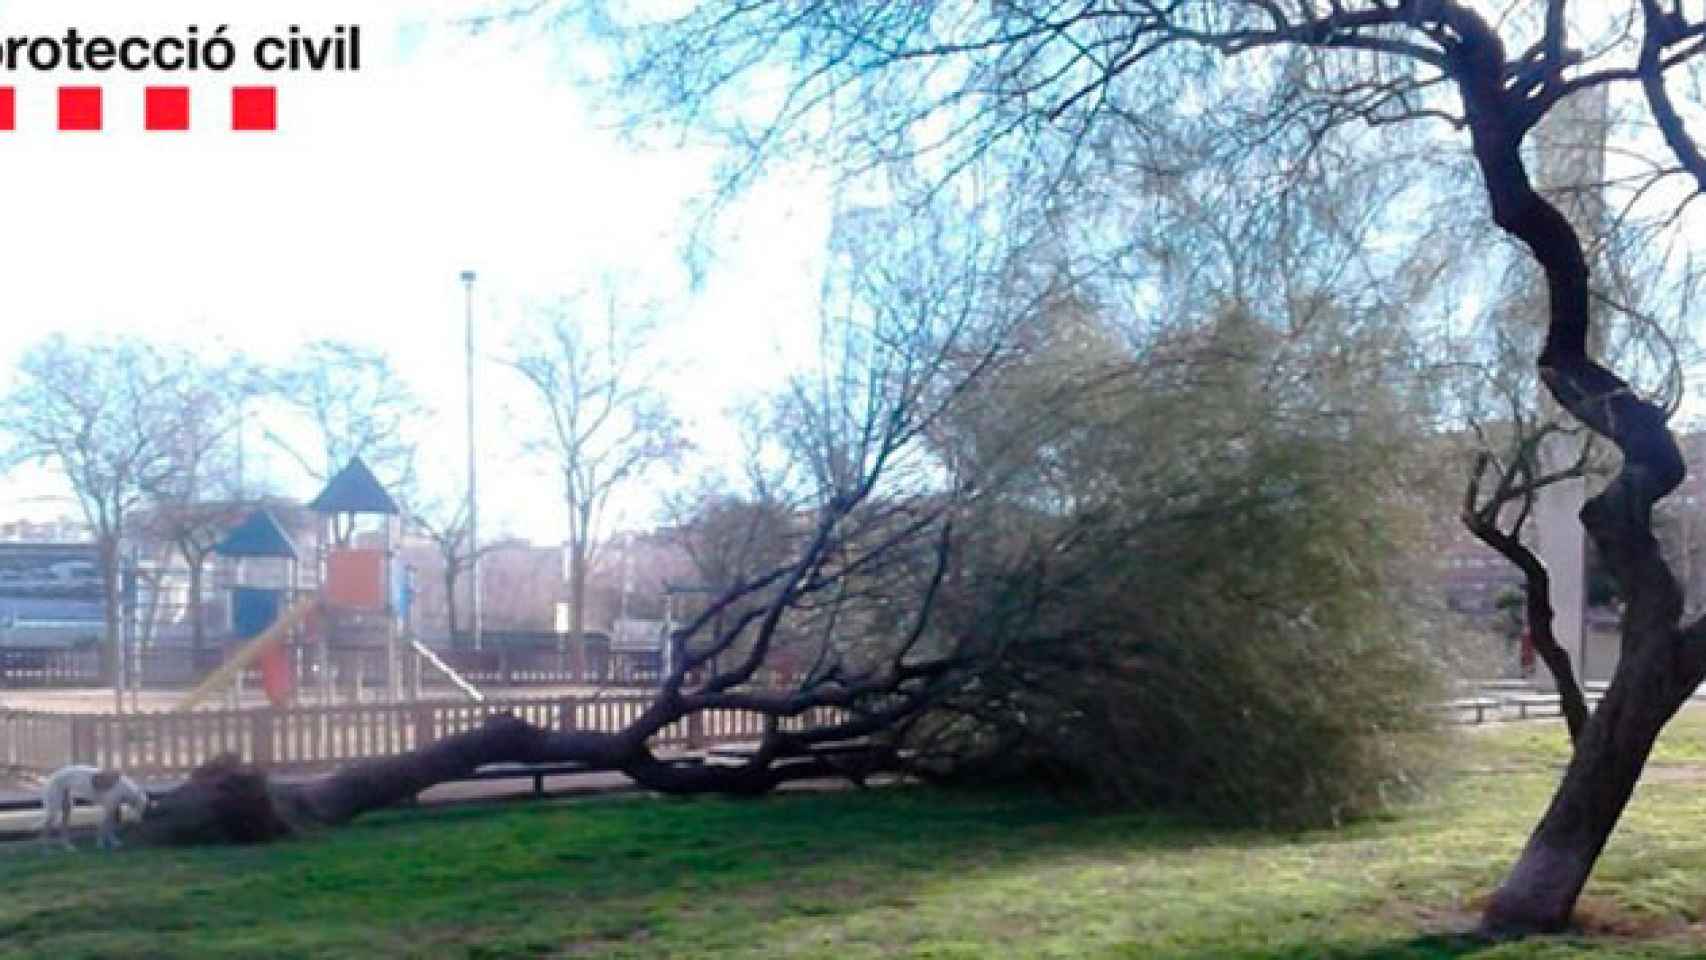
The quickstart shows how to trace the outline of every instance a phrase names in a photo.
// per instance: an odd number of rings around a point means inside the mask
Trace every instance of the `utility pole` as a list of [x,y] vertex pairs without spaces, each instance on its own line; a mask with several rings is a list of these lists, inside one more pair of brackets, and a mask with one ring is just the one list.
[[465,287],[466,316],[465,320],[467,399],[467,426],[468,544],[470,555],[470,579],[472,587],[472,644],[476,651],[483,649],[482,595],[480,555],[478,545],[475,425],[474,336],[472,305],[475,271],[465,269],[459,276]]

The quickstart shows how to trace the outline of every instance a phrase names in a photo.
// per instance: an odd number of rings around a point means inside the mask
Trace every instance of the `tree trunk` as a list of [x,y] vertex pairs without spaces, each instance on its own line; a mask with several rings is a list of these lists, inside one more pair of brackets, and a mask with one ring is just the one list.
[[1542,381],[1563,409],[1617,446],[1624,459],[1617,476],[1581,510],[1581,520],[1628,601],[1623,619],[1621,659],[1609,691],[1579,737],[1572,762],[1522,855],[1483,913],[1483,927],[1498,934],[1558,930],[1565,927],[1587,877],[1622,813],[1661,729],[1702,678],[1701,643],[1688,643],[1678,624],[1682,611],[1682,595],[1651,534],[1652,507],[1682,483],[1687,470],[1663,412],[1589,355],[1589,267],[1578,234],[1566,217],[1536,191],[1524,165],[1521,142],[1542,114],[1505,87],[1505,49],[1497,35],[1479,18],[1464,14],[1451,22],[1465,36],[1451,68],[1462,96],[1467,124],[1495,224],[1526,245],[1544,275],[1547,288],[1546,338],[1537,363]]
[[1649,637],[1636,644],[1639,652],[1621,664],[1615,680],[1578,741],[1576,751],[1548,809],[1511,872],[1484,911],[1483,926],[1491,933],[1506,935],[1559,931],[1567,926],[1581,890],[1633,792],[1659,732],[1688,698],[1700,678],[1695,671],[1679,677],[1669,652],[1669,637]]
[[454,648],[457,622],[457,606],[455,589],[458,578],[456,571],[454,559],[447,563],[444,581],[446,594],[448,629],[452,647]]
[[571,546],[571,560],[572,564],[570,587],[571,598],[570,641],[573,656],[574,674],[576,681],[588,682],[587,655],[584,631],[584,602],[586,591],[586,545],[578,538]]
[[182,787],[156,798],[132,837],[142,843],[173,845],[266,842],[306,829],[341,825],[366,812],[405,802],[432,785],[464,778],[484,764],[583,764],[587,770],[621,771],[648,789],[671,793],[763,793],[791,780],[840,776],[858,782],[870,774],[894,768],[895,753],[875,746],[868,755],[851,757],[772,752],[739,767],[658,759],[645,745],[649,733],[663,717],[679,718],[685,711],[662,706],[649,723],[644,718],[620,733],[545,730],[507,714],[493,715],[480,727],[447,737],[407,754],[352,764],[332,774],[304,782],[272,781],[262,770],[242,764],[235,755],[224,755],[197,769]]

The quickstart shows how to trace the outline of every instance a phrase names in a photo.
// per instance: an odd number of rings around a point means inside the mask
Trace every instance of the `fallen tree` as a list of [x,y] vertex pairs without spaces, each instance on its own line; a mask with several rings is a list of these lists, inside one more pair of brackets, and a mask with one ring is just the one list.
[[[732,12],[717,4],[699,4],[629,31],[625,80],[692,123],[725,116],[750,152],[810,146],[847,170],[900,162],[1002,184],[1010,196],[1034,191],[1036,220],[1047,219],[1063,192],[1082,182],[1083,158],[1118,142],[1121,130],[1141,141],[1153,135],[1155,116],[1176,116],[1225,132],[1228,154],[1268,155],[1267,180],[1251,179],[1250,202],[1308,169],[1347,171],[1406,145],[1383,134],[1449,126],[1430,149],[1465,151],[1492,222],[1526,254],[1545,284],[1544,337],[1533,364],[1556,404],[1622,455],[1616,473],[1580,512],[1580,520],[1622,597],[1621,654],[1611,686],[1593,714],[1572,708],[1578,730],[1573,756],[1550,806],[1483,914],[1483,928],[1502,935],[1562,929],[1633,792],[1658,734],[1706,677],[1706,618],[1685,617],[1684,597],[1652,531],[1653,508],[1682,484],[1687,468],[1663,410],[1633,379],[1638,371],[1613,372],[1592,340],[1590,261],[1578,230],[1531,176],[1530,133],[1569,97],[1611,90],[1643,122],[1612,124],[1614,152],[1631,161],[1627,175],[1568,188],[1617,190],[1617,218],[1648,222],[1654,248],[1678,240],[1688,201],[1706,188],[1706,157],[1688,123],[1699,118],[1699,71],[1706,48],[1706,16],[1696,4],[1650,0],[1588,6],[1559,0],[1492,5],[1454,0],[1177,0],[1109,5],[1020,2],[946,9],[933,5],[750,4]],[[741,80],[786,76],[788,93],[753,107]],[[1698,274],[1684,256],[1673,303],[1687,311]],[[746,175],[762,166],[759,154],[738,167]],[[1123,226],[1108,222],[1102,235],[1119,238]]]
[[[823,369],[794,383],[777,405],[775,433],[788,439],[780,455],[806,466],[790,517],[788,560],[725,590],[669,639],[668,671],[648,709],[621,731],[546,730],[507,714],[402,755],[354,764],[309,781],[285,782],[227,756],[206,765],[150,808],[138,834],[148,842],[177,843],[263,842],[311,826],[336,826],[364,813],[405,801],[434,784],[463,779],[488,764],[566,764],[624,773],[642,787],[666,793],[762,793],[792,780],[830,776],[858,782],[876,772],[903,769],[895,743],[911,719],[927,711],[972,671],[966,640],[933,628],[933,613],[956,547],[953,520],[963,495],[940,484],[922,440],[949,404],[1001,357],[1003,325],[983,303],[988,287],[958,275],[933,286],[934,297],[888,297],[855,319],[825,325],[838,339],[828,345]],[[697,756],[661,756],[648,745],[655,735],[694,714],[715,709],[761,715],[764,731],[751,752],[733,762],[708,763]],[[765,682],[780,671],[791,680],[780,689]]]
[[165,845],[258,843],[279,839],[302,831],[343,825],[364,813],[410,801],[430,786],[469,778],[479,767],[490,764],[581,764],[586,770],[622,771],[643,787],[665,793],[761,794],[795,780],[833,778],[861,783],[874,774],[905,769],[897,752],[877,743],[856,752],[815,753],[809,746],[790,748],[775,739],[740,765],[713,765],[691,760],[660,760],[630,733],[561,732],[542,729],[508,714],[495,714],[479,728],[450,736],[403,755],[358,763],[309,781],[275,781],[265,772],[228,753],[198,768],[182,786],[157,798],[135,833],[140,842]]

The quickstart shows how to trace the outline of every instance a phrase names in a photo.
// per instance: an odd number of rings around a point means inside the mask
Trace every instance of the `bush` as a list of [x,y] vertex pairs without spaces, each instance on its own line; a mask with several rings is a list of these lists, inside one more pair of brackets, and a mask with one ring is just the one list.
[[[1129,390],[1054,408],[1038,443],[1006,445],[1025,452],[1004,471],[1009,483],[985,495],[942,617],[943,628],[978,637],[988,662],[961,692],[913,733],[914,745],[956,777],[1024,774],[1119,800],[1173,806],[1223,820],[1285,824],[1331,823],[1369,812],[1416,783],[1429,767],[1433,704],[1443,697],[1442,660],[1423,638],[1432,624],[1408,589],[1426,498],[1407,482],[1418,462],[1409,410],[1378,369],[1323,370],[1321,354],[1287,355],[1248,325],[1236,323],[1132,365]],[[984,401],[989,415],[1026,394],[1025,377],[1009,374]],[[1072,382],[1107,382],[1109,377],[1082,370]],[[1070,462],[1071,471],[1036,469]]]

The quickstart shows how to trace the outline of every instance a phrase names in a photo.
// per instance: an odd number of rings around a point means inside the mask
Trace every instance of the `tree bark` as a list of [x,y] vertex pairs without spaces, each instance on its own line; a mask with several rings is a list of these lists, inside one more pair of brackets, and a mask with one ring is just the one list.
[[256,767],[243,765],[231,754],[201,766],[181,788],[158,797],[133,835],[138,842],[165,845],[268,842],[303,830],[343,825],[361,814],[405,802],[435,784],[462,779],[486,764],[583,764],[587,770],[622,771],[645,788],[668,793],[763,793],[792,780],[835,776],[861,782],[869,774],[897,768],[896,754],[879,746],[855,757],[814,755],[807,750],[789,753],[774,740],[749,762],[736,766],[708,765],[694,761],[659,759],[644,742],[650,724],[641,723],[619,733],[544,730],[505,713],[491,717],[480,727],[439,740],[407,754],[352,764],[333,773],[305,782],[274,781]]
[[570,615],[570,641],[575,679],[579,682],[589,682],[584,627],[584,605],[586,593],[587,573],[586,569],[587,549],[582,526],[573,535],[574,539],[571,545],[571,559],[572,565],[570,581],[571,610]]
[[1590,714],[1567,653],[1557,640],[1553,629],[1554,613],[1550,600],[1550,575],[1538,557],[1521,542],[1519,530],[1507,535],[1497,527],[1497,517],[1505,502],[1496,495],[1480,516],[1466,510],[1465,523],[1475,536],[1502,555],[1524,574],[1526,583],[1525,618],[1531,641],[1554,681],[1559,693],[1561,710],[1573,744],[1579,744]]
[[447,558],[446,571],[444,575],[444,584],[446,595],[448,630],[452,646],[456,635],[457,623],[457,606],[455,590],[457,581],[459,579],[454,558]]
[[1701,680],[1697,670],[1676,673],[1668,636],[1634,638],[1637,652],[1620,663],[1615,681],[1578,742],[1574,756],[1546,812],[1512,870],[1486,908],[1482,925],[1490,932],[1503,935],[1558,931],[1566,927],[1584,884],[1628,802],[1658,735]]

